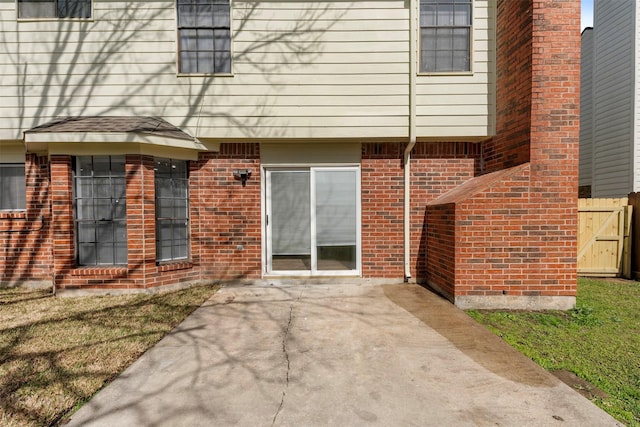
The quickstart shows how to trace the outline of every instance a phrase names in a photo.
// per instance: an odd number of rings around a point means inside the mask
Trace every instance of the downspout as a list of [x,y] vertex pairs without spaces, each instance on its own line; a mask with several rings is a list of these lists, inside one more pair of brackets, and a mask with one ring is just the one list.
[[404,269],[405,281],[409,281],[411,277],[411,244],[410,234],[411,230],[410,223],[411,217],[410,182],[411,174],[410,167],[411,153],[416,143],[416,80],[417,72],[416,68],[417,40],[417,34],[416,25],[417,21],[416,0],[409,0],[409,85],[408,89],[409,95],[409,110],[408,127],[409,141],[404,151],[404,258]]

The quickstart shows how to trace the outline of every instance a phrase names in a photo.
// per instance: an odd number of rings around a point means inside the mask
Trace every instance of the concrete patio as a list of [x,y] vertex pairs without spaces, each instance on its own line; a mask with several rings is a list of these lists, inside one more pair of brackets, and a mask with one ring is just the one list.
[[301,285],[284,287],[268,286],[225,287],[75,414],[68,426],[271,426],[370,425],[399,426],[611,426],[622,425],[585,398],[503,342],[450,303],[416,285]]

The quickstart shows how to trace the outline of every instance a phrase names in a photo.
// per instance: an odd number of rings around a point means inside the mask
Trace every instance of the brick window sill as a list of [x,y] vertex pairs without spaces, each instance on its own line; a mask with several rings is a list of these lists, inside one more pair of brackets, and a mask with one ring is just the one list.
[[127,277],[128,268],[123,266],[103,266],[101,267],[79,267],[72,270],[71,273],[72,276],[79,276],[83,277],[90,276],[93,278],[107,278],[105,279],[123,278]]
[[32,217],[28,217],[26,211],[0,211],[0,232],[19,233],[26,233],[39,231],[43,228],[44,218],[43,216]]
[[0,211],[0,220],[7,219],[20,219],[25,220],[27,219],[26,212],[27,211]]
[[189,261],[182,261],[178,262],[170,261],[159,263],[157,264],[158,272],[162,272],[173,271],[178,270],[189,269],[193,267],[193,263]]

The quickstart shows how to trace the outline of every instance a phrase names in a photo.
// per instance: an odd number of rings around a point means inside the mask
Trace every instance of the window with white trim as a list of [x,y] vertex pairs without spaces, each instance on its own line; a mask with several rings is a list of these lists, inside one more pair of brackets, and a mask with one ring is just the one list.
[[156,232],[156,260],[160,262],[187,259],[189,255],[189,236],[188,232],[189,224],[188,179],[188,161],[155,158],[155,200]]
[[472,0],[420,0],[420,71],[428,73],[433,72],[463,72],[471,70],[471,61]]
[[179,67],[180,73],[191,74],[208,74],[231,73],[231,50],[230,5],[229,0],[177,0],[177,7],[179,50]]
[[126,200],[126,189],[125,156],[80,156],[75,158],[74,181],[75,222],[77,241],[77,253],[78,265],[84,266],[103,265],[127,265]]
[[6,164],[0,164],[0,210],[26,210],[26,191],[25,168],[24,164]]
[[18,0],[18,18],[91,18],[91,0]]

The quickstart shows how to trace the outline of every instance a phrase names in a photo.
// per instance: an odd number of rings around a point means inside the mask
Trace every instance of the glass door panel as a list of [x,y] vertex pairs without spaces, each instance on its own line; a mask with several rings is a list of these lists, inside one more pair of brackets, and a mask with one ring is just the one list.
[[335,170],[316,170],[315,175],[315,215],[317,266],[317,270],[353,270],[357,269],[356,256],[357,226],[357,176],[356,171],[352,170],[339,171]]
[[355,274],[359,269],[359,170],[353,167],[293,169],[292,170],[266,169],[266,195],[267,273],[320,275],[325,274]]
[[295,171],[269,171],[269,176],[271,207],[270,217],[271,239],[271,270],[286,271],[311,270],[311,243],[310,220],[310,170],[297,170]]

